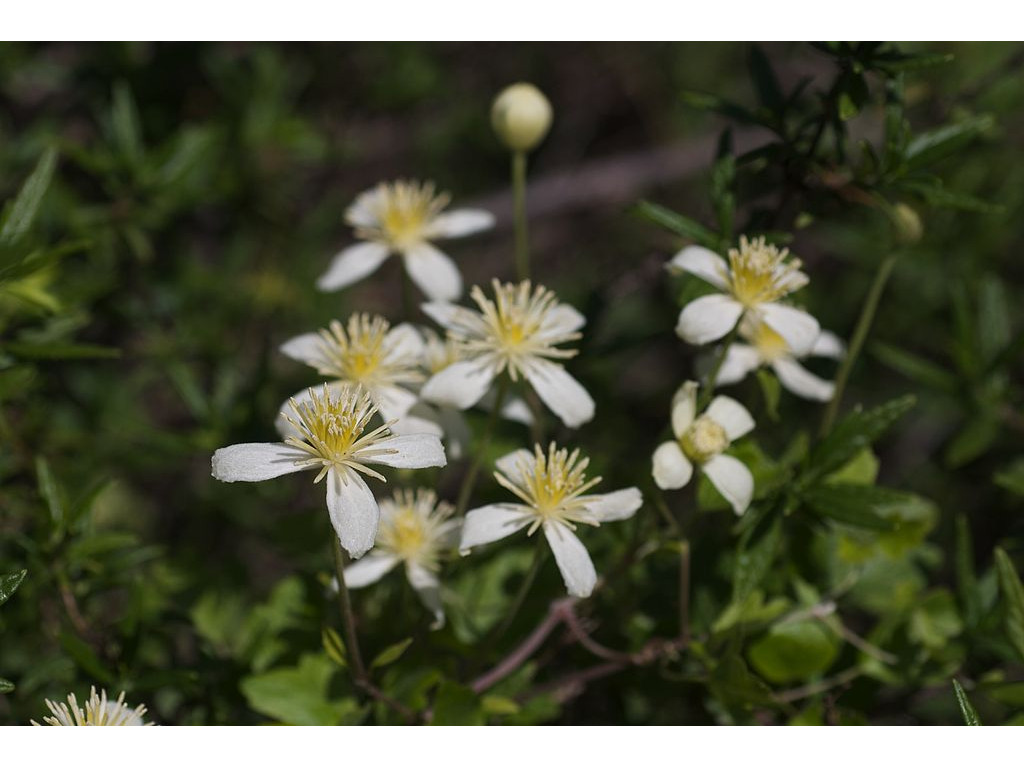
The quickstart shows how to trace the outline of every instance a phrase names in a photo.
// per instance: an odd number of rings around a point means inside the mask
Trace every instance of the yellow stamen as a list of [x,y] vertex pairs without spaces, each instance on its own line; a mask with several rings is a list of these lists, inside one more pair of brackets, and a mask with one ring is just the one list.
[[404,250],[426,240],[428,227],[448,204],[450,199],[448,193],[437,193],[433,182],[397,181],[392,183],[381,183],[373,190],[367,193],[363,201],[375,221],[371,223],[364,221],[353,212],[358,209],[359,202],[349,211],[349,221],[355,225],[357,237],[383,242],[399,250]]
[[533,456],[518,463],[516,468],[520,476],[514,480],[499,472],[494,473],[496,480],[536,511],[537,519],[527,532],[531,535],[544,521],[557,521],[575,530],[575,523],[598,524],[584,515],[585,505],[580,499],[581,495],[601,481],[600,476],[587,481],[585,474],[589,461],[587,457],[580,458],[579,450],[558,449],[553,441],[545,454],[540,445],[535,445]]
[[750,309],[762,303],[774,301],[806,284],[806,279],[799,271],[802,264],[799,259],[794,258],[787,260],[790,254],[786,247],[780,251],[776,246],[768,244],[763,236],[750,240],[741,235],[739,248],[729,250],[729,272],[727,276],[730,291],[735,299]]
[[729,445],[729,440],[723,427],[707,415],[702,415],[693,421],[680,438],[680,443],[683,451],[690,459],[698,463],[703,463],[726,449]]

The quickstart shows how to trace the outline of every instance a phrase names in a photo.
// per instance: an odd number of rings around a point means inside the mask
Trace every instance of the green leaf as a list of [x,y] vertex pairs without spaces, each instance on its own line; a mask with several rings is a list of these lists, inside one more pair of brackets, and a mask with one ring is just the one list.
[[781,523],[778,517],[765,526],[751,529],[740,540],[733,573],[732,605],[742,603],[753,592],[754,588],[760,586],[764,578],[769,571],[777,553],[781,538]]
[[7,352],[17,357],[25,359],[112,359],[121,357],[121,353],[119,349],[97,345],[57,342],[45,343],[7,342],[2,346]]
[[683,215],[672,211],[664,207],[642,199],[636,206],[636,210],[639,215],[670,230],[686,238],[691,239],[704,246],[714,249],[718,246],[718,235],[699,223]]
[[965,622],[970,626],[975,625],[980,617],[981,611],[981,604],[974,562],[972,539],[967,518],[963,513],[956,515],[955,526],[955,542],[954,563],[957,585],[957,591],[963,610]]
[[983,132],[989,130],[994,124],[994,120],[987,116],[978,116],[919,134],[910,141],[906,149],[905,156],[906,164],[911,171],[924,168],[938,160],[951,155],[966,146]]
[[840,483],[851,483],[861,485],[872,485],[876,482],[879,466],[878,459],[870,448],[864,448],[841,468],[827,476],[824,481],[829,484]]
[[943,588],[932,592],[919,601],[911,614],[908,626],[908,635],[910,639],[934,651],[940,650],[946,647],[951,639],[959,635],[963,630],[963,624],[957,611],[957,607],[952,595]]
[[858,528],[881,531],[894,531],[897,527],[897,523],[882,514],[882,509],[903,503],[909,495],[890,489],[853,483],[830,483],[816,486],[804,492],[801,497],[817,514],[835,521]]
[[29,230],[38,212],[40,205],[51,182],[56,165],[57,155],[55,150],[49,149],[42,156],[31,174],[22,187],[14,201],[7,209],[0,225],[0,247],[10,245],[20,240]]
[[27,570],[22,570],[0,576],[0,605],[2,605],[11,597],[21,584],[27,574]]
[[747,656],[755,670],[769,681],[776,683],[785,683],[803,680],[825,672],[832,664],[838,653],[837,642],[833,634],[817,621],[797,621],[777,624],[749,648]]
[[0,694],[5,694],[11,692],[16,689],[14,683],[4,678],[0,678]]
[[917,355],[887,344],[877,342],[871,346],[871,353],[885,365],[912,380],[916,382],[943,392],[951,393],[956,391],[958,384],[957,377],[945,369]]
[[60,635],[60,642],[65,651],[73,660],[81,670],[94,679],[110,686],[114,683],[114,676],[103,664],[91,646],[78,637],[63,631]]
[[64,521],[64,504],[62,491],[45,458],[37,455],[36,460],[37,483],[40,494],[46,503],[50,513],[52,524],[56,530],[63,530]]
[[333,701],[328,694],[330,680],[337,670],[335,665],[325,654],[306,654],[301,657],[297,666],[279,668],[257,675],[246,677],[240,683],[241,690],[251,708],[260,713],[284,723],[296,725],[337,725],[358,722],[361,717],[361,709],[351,697]]
[[443,680],[439,686],[433,709],[433,717],[430,724],[435,726],[456,725],[484,725],[486,721],[481,701],[471,689],[448,680]]
[[761,47],[755,44],[751,46],[748,61],[748,69],[760,103],[773,114],[778,114],[784,103],[782,91],[770,62]]
[[370,668],[375,668],[388,666],[398,660],[406,651],[413,641],[411,637],[400,641],[388,647],[375,657],[371,663]]
[[322,642],[326,653],[335,663],[344,668],[348,666],[346,650],[343,642],[337,632],[332,627],[324,627],[322,631]]
[[974,709],[959,681],[954,678],[952,682],[956,699],[964,719],[966,725],[971,726],[981,726],[982,724],[975,709]]
[[133,163],[138,162],[142,156],[142,141],[137,108],[130,89],[126,83],[118,81],[113,90],[113,100],[111,112],[111,126],[114,143],[122,154]]
[[779,418],[778,407],[780,399],[781,387],[778,379],[772,372],[765,368],[759,368],[756,375],[764,399],[766,412],[770,420],[778,422]]
[[995,560],[1000,588],[1005,609],[1005,627],[1008,638],[1022,660],[1024,660],[1024,587],[1007,553],[1001,548],[995,548]]
[[949,444],[944,453],[944,462],[948,468],[953,469],[963,466],[981,457],[992,445],[999,436],[1001,425],[995,414],[983,413],[975,415],[969,419],[966,425]]
[[993,479],[996,484],[1005,489],[1018,496],[1024,496],[1024,455],[1017,458],[1007,466],[995,473]]

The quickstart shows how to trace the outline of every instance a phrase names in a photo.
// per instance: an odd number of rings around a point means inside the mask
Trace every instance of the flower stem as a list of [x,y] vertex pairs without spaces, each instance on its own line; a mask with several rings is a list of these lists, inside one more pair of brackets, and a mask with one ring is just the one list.
[[513,191],[515,255],[516,276],[520,280],[528,279],[530,275],[529,260],[528,231],[526,208],[526,179],[527,169],[525,152],[517,151],[512,154],[512,166],[511,170]]
[[507,378],[502,378],[498,386],[495,398],[481,442],[474,454],[473,459],[461,485],[457,499],[455,516],[460,517],[464,515],[475,485],[478,474],[491,439],[504,401],[508,385]]
[[337,536],[332,536],[335,568],[338,587],[338,599],[344,630],[349,662],[355,683],[361,686],[368,680],[365,667],[359,648],[350,596],[344,577],[344,569],[346,557],[342,550]]
[[865,300],[846,356],[836,376],[834,392],[823,417],[820,434],[825,435],[830,431],[836,419],[849,375],[867,337],[882,294],[895,264],[895,256],[890,255],[880,265]]
[[680,631],[679,638],[684,644],[688,644],[690,636],[689,607],[690,583],[690,544],[688,540],[684,539],[678,542],[680,558],[679,586],[680,590],[679,601],[679,621]]
[[532,562],[522,581],[510,608],[505,617],[490,634],[491,641],[501,637],[509,628],[522,607],[545,558],[546,548],[543,541],[538,537]]

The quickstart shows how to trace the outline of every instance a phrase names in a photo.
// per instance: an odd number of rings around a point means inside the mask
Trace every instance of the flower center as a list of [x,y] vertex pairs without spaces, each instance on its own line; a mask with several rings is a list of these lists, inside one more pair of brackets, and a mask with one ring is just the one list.
[[698,463],[703,463],[726,449],[730,444],[724,428],[715,421],[706,415],[702,415],[693,421],[683,434],[680,440],[683,451],[692,460]]
[[318,367],[318,373],[337,379],[357,383],[369,388],[381,385],[419,381],[423,377],[413,369],[417,361],[402,359],[388,359],[387,337],[391,326],[384,318],[365,314],[356,314],[348,319],[347,328],[337,321],[332,321],[328,329],[320,330],[321,350],[325,362]]
[[758,323],[749,338],[757,350],[761,358],[768,363],[791,354],[790,347],[783,337],[765,323]]
[[445,502],[438,502],[436,494],[432,490],[420,489],[414,493],[407,490],[397,491],[392,499],[382,501],[381,506],[382,515],[377,543],[383,548],[392,552],[404,560],[414,562],[432,569],[437,568],[439,552],[442,542],[442,526],[454,511],[453,507]]
[[514,480],[497,471],[494,475],[501,485],[514,493],[536,512],[538,518],[527,532],[532,534],[540,524],[546,520],[561,522],[574,529],[574,522],[592,522],[580,516],[584,506],[579,497],[586,491],[601,481],[601,477],[586,480],[585,470],[589,464],[589,459],[581,456],[579,450],[558,449],[552,441],[546,455],[539,445],[535,445],[533,456],[517,465],[519,477]]
[[376,188],[372,204],[376,225],[361,225],[357,227],[357,234],[368,239],[381,240],[400,250],[408,248],[425,240],[426,231],[428,227],[449,202],[448,194],[437,194],[434,184],[409,181],[399,181],[392,183],[383,183]]
[[729,249],[729,287],[734,298],[746,307],[751,308],[761,303],[771,302],[801,287],[807,281],[799,271],[801,264],[800,259],[789,259],[789,250],[784,248],[780,251],[776,246],[768,244],[763,236],[750,240],[741,236],[739,249]]

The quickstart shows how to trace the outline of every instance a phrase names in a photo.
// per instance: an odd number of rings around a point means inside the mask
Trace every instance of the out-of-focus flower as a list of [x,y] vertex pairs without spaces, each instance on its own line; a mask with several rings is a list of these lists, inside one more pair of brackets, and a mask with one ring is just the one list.
[[56,726],[139,726],[154,725],[143,719],[148,709],[143,705],[132,708],[125,704],[125,692],[121,692],[116,701],[110,701],[104,689],[98,695],[94,686],[90,689],[90,698],[86,701],[84,709],[80,707],[74,693],[68,695],[67,704],[46,699],[45,702],[53,716],[43,716],[43,724],[32,720],[31,724],[37,726],[45,725]]
[[819,334],[819,326],[816,320],[805,312],[777,301],[807,284],[808,278],[800,269],[801,261],[790,258],[787,248],[780,250],[762,237],[751,240],[741,236],[739,248],[730,249],[728,262],[706,248],[694,245],[686,247],[674,257],[668,265],[671,270],[690,272],[722,291],[699,298],[687,304],[680,313],[676,330],[678,335],[689,343],[704,344],[720,339],[730,332],[744,316],[753,316],[757,321],[765,323],[783,338],[796,355],[807,354]]
[[[735,343],[730,346],[717,377],[717,384],[726,385],[740,381],[749,373],[764,365],[770,366],[783,386],[798,396],[811,400],[826,401],[831,400],[834,390],[834,383],[816,376],[801,365],[785,340],[769,326],[763,323],[744,320],[741,324],[740,335],[751,343]],[[839,359],[844,356],[844,346],[838,337],[827,331],[822,331],[807,354],[799,357],[818,356]]]
[[338,290],[362,279],[376,270],[392,252],[401,255],[408,274],[430,300],[453,301],[462,294],[462,277],[450,258],[432,245],[432,240],[462,237],[493,227],[494,216],[485,210],[461,209],[444,212],[450,199],[447,193],[437,193],[432,182],[396,181],[382,184],[360,194],[345,213],[346,222],[354,227],[356,236],[365,242],[348,247],[335,256],[327,271],[318,279],[317,286],[324,291]]
[[304,470],[318,470],[314,483],[326,478],[327,505],[331,521],[342,545],[352,558],[358,558],[372,547],[378,529],[379,511],[377,501],[361,475],[366,475],[384,481],[384,477],[367,465],[372,464],[408,469],[446,465],[444,450],[437,436],[428,434],[392,435],[387,424],[369,430],[368,424],[378,410],[364,390],[348,383],[333,390],[325,385],[319,393],[311,389],[305,402],[292,401],[286,418],[293,432],[283,443],[246,443],[218,449],[212,457],[212,475],[225,482],[257,482]]
[[676,439],[662,443],[654,452],[652,462],[652,474],[657,485],[663,489],[676,489],[685,486],[691,480],[694,463],[698,466],[739,515],[749,506],[753,493],[754,483],[752,473],[741,461],[724,453],[731,443],[754,429],[754,422],[748,411],[733,399],[723,396],[715,397],[701,416],[696,416],[697,383],[691,381],[683,384],[673,398],[671,417],[672,429]]
[[597,484],[601,478],[586,479],[585,472],[590,460],[581,457],[578,450],[559,449],[552,442],[546,454],[539,444],[532,453],[522,449],[498,459],[495,479],[520,499],[522,503],[497,503],[471,510],[465,517],[459,548],[464,555],[473,547],[502,539],[524,528],[529,536],[541,527],[555,557],[569,594],[578,597],[589,597],[596,583],[596,572],[589,554],[574,532],[579,524],[598,526],[602,523],[627,519],[642,505],[641,492],[634,487],[605,494],[586,494],[588,490]]
[[579,330],[585,323],[585,318],[569,305],[559,303],[554,293],[542,286],[533,287],[529,280],[512,285],[493,280],[494,300],[488,299],[477,285],[472,288],[471,295],[479,311],[441,302],[424,304],[423,309],[433,319],[448,330],[449,337],[458,343],[461,358],[430,378],[420,393],[424,399],[464,409],[478,403],[490,389],[496,377],[506,371],[513,382],[522,377],[529,382],[540,398],[567,426],[578,427],[594,416],[594,402],[582,385],[566,371],[562,364],[552,361],[572,358],[577,352],[556,346],[580,338]]
[[491,115],[492,125],[497,135],[508,148],[514,151],[530,151],[540,143],[546,135],[550,127],[552,119],[552,109],[549,101],[540,90],[530,83],[521,82],[506,87],[496,98],[492,106]]
[[443,626],[445,617],[440,597],[440,584],[437,576],[442,554],[456,544],[461,521],[450,519],[454,509],[452,505],[438,499],[433,490],[419,489],[415,493],[407,490],[397,491],[392,498],[380,501],[381,518],[374,548],[363,558],[347,567],[344,572],[345,584],[351,588],[360,588],[376,582],[400,563],[404,563],[408,581],[434,616],[434,629]]

